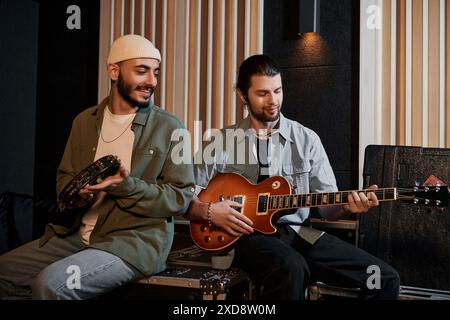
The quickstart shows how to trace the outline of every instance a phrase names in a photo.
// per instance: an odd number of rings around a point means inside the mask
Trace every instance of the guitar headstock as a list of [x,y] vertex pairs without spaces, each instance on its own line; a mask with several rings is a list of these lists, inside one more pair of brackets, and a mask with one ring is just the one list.
[[444,207],[448,207],[449,205],[450,196],[449,187],[445,186],[417,186],[410,188],[397,188],[397,195],[398,199],[406,201],[411,203],[416,204],[431,206]]

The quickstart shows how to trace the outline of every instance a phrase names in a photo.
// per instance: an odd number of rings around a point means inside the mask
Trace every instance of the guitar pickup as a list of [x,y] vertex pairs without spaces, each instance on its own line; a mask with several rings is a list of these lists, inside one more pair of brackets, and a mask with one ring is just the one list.
[[262,193],[258,195],[257,207],[257,211],[256,214],[259,215],[263,215],[267,214],[268,210],[268,208],[270,193]]
[[[244,196],[242,195],[238,195],[236,196],[232,196],[234,197],[230,200],[232,200],[240,204],[243,204],[244,202]],[[242,207],[240,208],[236,208],[234,209],[238,211],[238,212],[242,213]]]

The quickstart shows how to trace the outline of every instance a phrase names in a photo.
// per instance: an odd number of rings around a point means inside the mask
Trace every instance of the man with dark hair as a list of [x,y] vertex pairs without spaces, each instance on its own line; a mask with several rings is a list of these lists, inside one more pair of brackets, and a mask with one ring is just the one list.
[[90,204],[75,223],[69,227],[53,224],[47,225],[45,235],[40,239],[24,245],[0,257],[0,298],[71,299],[86,299],[93,298],[137,278],[154,274],[163,270],[173,241],[174,226],[172,216],[184,214],[192,198],[195,186],[192,165],[174,163],[171,158],[173,144],[170,138],[173,131],[184,127],[179,120],[152,104],[151,97],[157,85],[161,57],[158,49],[146,38],[136,35],[127,35],[114,40],[108,58],[108,73],[111,81],[110,95],[98,105],[85,110],[75,118],[57,174],[57,193],[59,198],[63,189],[76,175],[95,160],[111,154],[117,155],[121,162],[119,171],[98,184],[82,189],[79,194]]
[[[253,232],[252,221],[237,210],[242,205],[230,200],[208,203],[204,203],[195,196],[186,216],[190,219],[208,221],[233,236],[245,235],[237,242],[235,249],[235,260],[262,288],[261,299],[304,299],[309,280],[313,278],[329,284],[361,288],[361,297],[369,299],[396,299],[399,292],[399,277],[396,271],[384,262],[362,250],[338,238],[310,227],[309,221],[310,213],[309,208],[302,208],[293,213],[282,216],[277,222],[278,232],[274,235],[266,235]],[[258,183],[271,176],[282,175],[290,182],[296,194],[337,191],[335,178],[326,153],[317,134],[299,123],[284,117],[280,112],[283,98],[282,80],[280,70],[272,59],[264,55],[255,55],[245,60],[240,67],[237,85],[237,93],[248,109],[249,116],[233,126],[222,130],[225,135],[226,130],[245,130],[245,139],[237,139],[238,149],[244,144],[246,152],[246,163],[236,163],[230,156],[230,150],[222,150],[216,153],[211,164],[205,161],[200,165],[195,166],[197,192],[206,187],[217,172],[232,172],[239,173],[253,183]],[[365,213],[370,208],[378,205],[378,199],[373,192],[367,196],[363,193],[353,192],[349,198],[348,204],[319,208],[319,213],[325,218],[334,220],[350,213]],[[368,278],[373,274],[367,272],[369,266],[379,266],[381,279],[379,288],[368,286]]]

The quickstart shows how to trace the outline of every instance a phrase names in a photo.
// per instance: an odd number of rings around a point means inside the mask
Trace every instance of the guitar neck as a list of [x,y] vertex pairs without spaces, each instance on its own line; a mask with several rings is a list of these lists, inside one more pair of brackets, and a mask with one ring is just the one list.
[[[269,210],[282,209],[293,209],[309,207],[321,207],[348,204],[349,195],[354,191],[344,191],[325,193],[314,193],[290,195],[265,195],[265,200],[263,195],[259,196],[258,206],[262,209],[267,206]],[[379,201],[391,201],[397,199],[397,193],[396,188],[383,188],[374,190],[370,189],[360,190],[353,190],[359,193],[364,193],[366,196],[370,193],[375,193]]]

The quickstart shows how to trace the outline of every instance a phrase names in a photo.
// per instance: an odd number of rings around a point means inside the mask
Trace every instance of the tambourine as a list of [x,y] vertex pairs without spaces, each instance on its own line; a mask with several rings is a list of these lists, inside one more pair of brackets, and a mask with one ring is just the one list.
[[120,161],[117,156],[111,155],[107,155],[97,160],[85,168],[79,173],[64,187],[59,196],[59,207],[60,211],[67,211],[82,207],[86,201],[81,198],[79,191],[83,189],[88,185],[92,186],[99,183],[107,177],[116,174],[120,167]]

